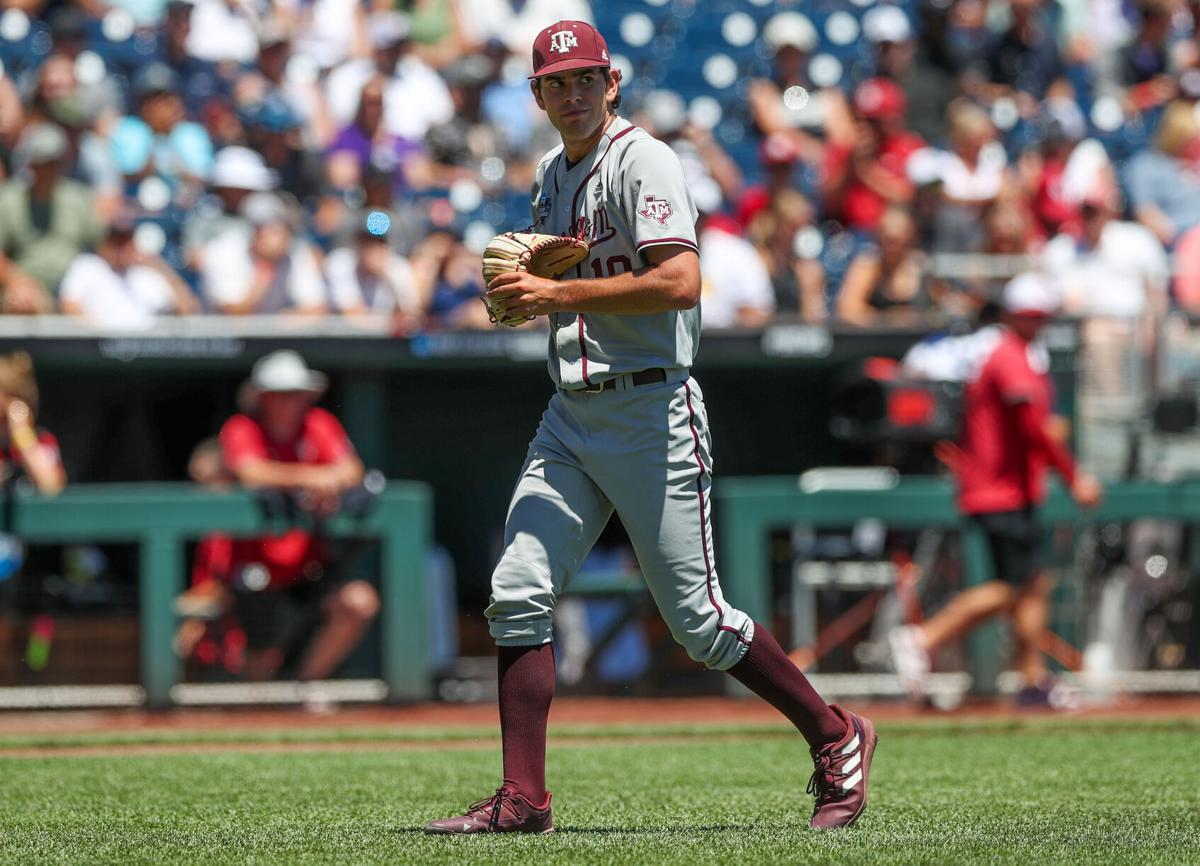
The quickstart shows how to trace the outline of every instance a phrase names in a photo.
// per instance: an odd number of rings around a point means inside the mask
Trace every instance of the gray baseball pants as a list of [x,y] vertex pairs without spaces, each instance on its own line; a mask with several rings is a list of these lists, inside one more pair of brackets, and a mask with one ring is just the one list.
[[711,526],[711,441],[700,387],[684,370],[668,371],[667,382],[634,386],[627,375],[619,377],[617,389],[593,393],[559,390],[551,400],[531,444],[507,516],[503,553],[493,573],[491,602],[486,612],[492,637],[502,646],[542,645],[552,640],[552,618],[556,597],[576,571],[615,510],[626,528],[648,587],[672,634],[694,660],[714,669],[726,670],[742,659],[753,637],[753,620],[726,602],[717,578]]

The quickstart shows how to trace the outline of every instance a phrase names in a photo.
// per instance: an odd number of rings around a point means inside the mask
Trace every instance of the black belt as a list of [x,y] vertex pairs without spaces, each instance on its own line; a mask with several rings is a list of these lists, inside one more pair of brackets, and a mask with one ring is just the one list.
[[[629,374],[629,378],[635,387],[650,384],[667,382],[667,372],[662,368],[651,368]],[[597,392],[607,390],[613,390],[618,388],[619,376],[583,390],[587,392]]]

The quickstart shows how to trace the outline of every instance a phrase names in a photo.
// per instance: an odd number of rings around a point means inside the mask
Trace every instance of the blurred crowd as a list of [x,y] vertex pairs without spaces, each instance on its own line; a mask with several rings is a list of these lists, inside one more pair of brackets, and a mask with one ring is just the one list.
[[622,78],[624,112],[672,145],[681,158],[701,216],[704,325],[708,328],[758,327],[774,317],[853,324],[971,318],[1016,273],[1039,266],[1055,278],[1069,314],[1125,317],[1200,305],[1200,1],[1187,0],[905,0],[901,2],[630,0],[591,5],[585,0],[3,0],[0,22],[0,310],[9,315],[59,312],[108,328],[138,329],[167,314],[381,316],[395,331],[487,327],[478,254],[493,232],[527,225],[531,168],[558,139],[528,94],[529,50],[536,31],[560,18],[589,20],[605,33]]

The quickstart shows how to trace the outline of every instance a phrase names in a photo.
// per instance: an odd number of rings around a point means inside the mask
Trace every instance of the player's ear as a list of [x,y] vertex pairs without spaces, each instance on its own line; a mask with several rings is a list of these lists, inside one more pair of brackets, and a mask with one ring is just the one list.
[[606,72],[606,99],[609,105],[610,112],[614,113],[621,103],[620,85],[622,74],[620,70],[615,68],[610,67]]
[[529,83],[532,94],[539,108],[545,111],[545,104],[540,91],[541,79],[532,79]]

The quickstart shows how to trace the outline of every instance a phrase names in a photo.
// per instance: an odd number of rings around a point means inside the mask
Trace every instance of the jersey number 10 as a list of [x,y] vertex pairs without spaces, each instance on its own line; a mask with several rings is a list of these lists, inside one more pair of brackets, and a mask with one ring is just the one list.
[[[624,255],[616,255],[608,258],[605,263],[607,270],[607,276],[615,276],[622,273],[632,272],[633,268],[632,263],[628,257]],[[599,278],[606,276],[602,267],[600,259],[592,259],[590,263],[594,277]]]

